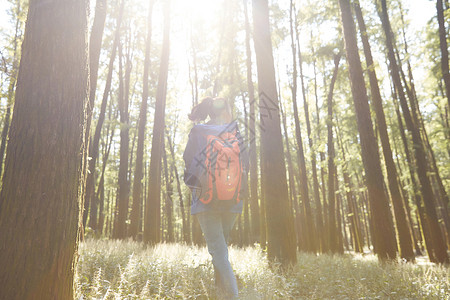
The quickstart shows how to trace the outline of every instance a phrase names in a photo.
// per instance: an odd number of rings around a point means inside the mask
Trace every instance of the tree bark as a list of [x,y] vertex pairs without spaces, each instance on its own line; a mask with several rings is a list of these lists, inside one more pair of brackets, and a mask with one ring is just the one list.
[[165,116],[165,108],[167,92],[167,84],[169,60],[170,42],[169,38],[170,30],[170,0],[166,0],[164,4],[164,18],[163,41],[161,59],[156,97],[155,110],[155,115],[152,140],[151,158],[150,165],[148,187],[148,195],[144,219],[144,242],[151,244],[159,243],[161,239],[160,235],[161,217],[161,201],[160,197],[161,191],[161,161],[164,142]]
[[73,299],[73,280],[77,262],[80,212],[82,207],[79,187],[84,146],[85,107],[88,95],[88,63],[86,34],[87,30],[87,2],[70,0],[48,2],[30,1],[17,84],[15,104],[8,142],[2,188],[0,195],[0,223],[2,230],[0,237],[0,280],[1,284],[0,299]]
[[129,77],[131,73],[131,62],[128,56],[125,69],[125,78],[123,78],[122,63],[122,47],[119,43],[119,82],[119,99],[120,129],[120,146],[119,153],[120,157],[118,178],[118,206],[117,225],[114,229],[114,238],[119,239],[125,239],[127,236],[127,226],[126,221],[128,216],[129,196],[130,189],[128,177],[129,142],[129,114],[128,110],[129,104],[129,92],[125,91],[129,87],[128,83],[124,85],[124,81],[129,83]]
[[142,206],[143,176],[144,175],[143,170],[144,165],[143,160],[145,136],[145,130],[147,119],[147,113],[149,89],[150,52],[152,29],[152,15],[154,0],[150,0],[149,3],[147,25],[147,32],[144,63],[143,86],[142,98],[139,115],[138,126],[138,133],[136,155],[135,171],[133,181],[132,208],[130,216],[130,224],[129,235],[135,239],[137,238],[137,234],[141,231],[141,226],[139,226],[141,217]]
[[248,17],[247,0],[243,0],[244,4],[245,20],[245,29],[246,37],[245,41],[246,49],[246,59],[247,85],[249,97],[249,140],[250,144],[249,151],[249,160],[250,168],[249,172],[250,182],[250,197],[249,201],[250,203],[251,225],[251,241],[253,242],[259,240],[260,232],[260,212],[258,200],[258,165],[256,149],[256,130],[255,126],[256,120],[255,105],[256,99],[255,99],[253,82],[252,77],[252,65],[250,43],[250,26]]
[[293,24],[293,5],[292,0],[290,2],[290,26],[291,46],[293,61],[293,83],[291,87],[293,108],[295,127],[295,133],[297,146],[298,148],[297,155],[300,173],[300,197],[303,208],[305,221],[304,224],[305,226],[303,235],[305,238],[305,245],[304,249],[309,252],[316,252],[315,234],[315,228],[311,211],[309,195],[308,180],[303,145],[303,139],[301,133],[297,103],[297,70],[296,53]]
[[437,14],[437,18],[439,26],[439,35],[441,55],[441,67],[444,84],[446,93],[448,109],[450,109],[450,84],[449,61],[449,57],[447,41],[447,37],[445,25],[444,11],[443,4],[442,0],[437,0],[436,4]]
[[434,197],[430,181],[427,175],[427,161],[425,155],[424,145],[418,129],[418,124],[414,124],[414,117],[411,117],[411,111],[414,116],[416,110],[410,110],[407,104],[401,81],[398,65],[395,58],[394,45],[392,38],[392,34],[387,9],[386,0],[381,0],[382,11],[381,20],[385,34],[391,73],[396,91],[397,91],[408,131],[411,133],[414,146],[414,150],[417,166],[418,175],[421,186],[422,195],[425,206],[426,216],[430,231],[432,240],[434,255],[437,261],[441,263],[448,262],[449,260],[440,227],[438,223],[437,216],[433,200]]
[[414,261],[414,255],[410,232],[406,216],[404,201],[401,195],[399,187],[398,175],[393,158],[387,128],[385,116],[383,109],[381,95],[375,70],[375,66],[373,61],[372,54],[362,13],[358,0],[354,2],[355,13],[359,24],[360,36],[362,41],[370,83],[372,104],[376,114],[377,126],[384,156],[386,171],[391,198],[393,205],[397,229],[398,236],[400,257],[410,261]]
[[[101,130],[104,122],[107,102],[111,87],[114,63],[120,38],[120,29],[123,15],[124,1],[122,0],[119,10],[119,13],[117,19],[117,25],[108,68],[108,73],[102,100],[100,112],[95,131],[92,143],[89,143],[89,157],[91,158],[88,163],[89,172],[87,173],[86,184],[86,190],[84,210],[83,223],[86,226],[88,212],[90,217],[89,226],[94,230],[96,230],[97,218],[97,204],[95,200],[95,174],[96,164],[98,157],[99,143],[101,134]],[[91,207],[90,211],[88,210],[89,206]]]
[[328,113],[327,122],[327,129],[328,139],[327,143],[328,155],[328,212],[329,220],[328,224],[329,226],[328,230],[329,238],[329,250],[333,253],[339,253],[338,237],[340,234],[337,229],[335,206],[336,201],[335,184],[335,171],[336,167],[334,162],[335,158],[335,149],[333,139],[333,119],[332,121],[333,113],[333,92],[339,68],[339,64],[341,57],[341,53],[334,56],[334,62],[335,66],[330,84],[330,88],[327,99],[327,109]]
[[344,33],[345,45],[349,67],[351,87],[360,138],[362,158],[365,172],[366,183],[368,192],[373,225],[372,229],[374,236],[375,252],[380,259],[395,259],[396,255],[396,242],[394,230],[390,219],[389,202],[384,190],[384,182],[380,162],[377,143],[374,135],[367,95],[357,44],[355,26],[351,12],[349,0],[339,0]]
[[263,159],[261,160],[262,166],[262,180],[266,214],[268,246],[268,256],[271,261],[277,259],[285,265],[296,262],[296,241],[292,211],[289,205],[289,201],[283,152],[279,113],[274,64],[270,33],[268,0],[253,0],[254,43],[257,63],[261,130],[261,144]]

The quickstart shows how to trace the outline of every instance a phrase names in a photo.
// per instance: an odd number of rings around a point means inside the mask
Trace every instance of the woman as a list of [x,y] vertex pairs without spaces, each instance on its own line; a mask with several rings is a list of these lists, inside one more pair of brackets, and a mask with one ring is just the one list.
[[245,172],[248,168],[248,160],[236,122],[232,120],[232,112],[230,104],[226,99],[207,97],[194,107],[189,115],[190,120],[196,122],[204,121],[209,115],[210,119],[207,123],[194,125],[189,134],[189,139],[183,157],[186,165],[184,180],[192,192],[191,214],[196,216],[198,220],[206,241],[209,253],[211,254],[216,276],[216,286],[224,289],[228,297],[238,298],[237,282],[228,258],[227,240],[238,215],[242,212],[243,203],[242,199],[247,187]]

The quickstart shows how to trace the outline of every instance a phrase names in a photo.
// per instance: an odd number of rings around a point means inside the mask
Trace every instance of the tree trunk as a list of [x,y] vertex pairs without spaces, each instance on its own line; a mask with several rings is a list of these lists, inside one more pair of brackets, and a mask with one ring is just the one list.
[[380,162],[377,143],[374,135],[367,95],[362,69],[357,46],[356,33],[349,0],[339,0],[345,39],[345,45],[349,67],[351,86],[360,139],[362,156],[368,192],[373,225],[372,230],[374,234],[374,241],[376,253],[380,259],[395,259],[396,255],[396,242],[394,229],[390,219],[389,202],[384,190],[384,182]]
[[439,35],[441,55],[441,67],[444,84],[446,93],[448,109],[450,109],[450,84],[449,61],[449,57],[447,41],[447,37],[445,25],[444,11],[443,4],[442,0],[437,0],[436,4],[437,12],[437,18],[439,26]]
[[414,255],[409,227],[407,221],[404,202],[400,192],[397,172],[393,158],[388,134],[384,111],[383,111],[381,95],[375,70],[371,50],[363,17],[361,9],[358,1],[354,2],[355,13],[358,21],[362,43],[364,50],[370,83],[372,99],[372,104],[376,114],[377,126],[381,142],[386,166],[386,171],[391,198],[393,205],[398,235],[400,256],[408,261],[414,261]]
[[289,201],[283,152],[279,113],[274,64],[270,34],[268,0],[253,0],[254,39],[257,65],[261,130],[261,145],[263,158],[261,161],[263,166],[262,179],[264,193],[266,214],[268,246],[268,256],[271,261],[276,259],[285,264],[296,263],[296,239],[292,211],[289,205]]
[[[299,70],[301,82],[302,92],[304,107],[304,111],[306,123],[309,146],[311,154],[311,163],[314,195],[314,199],[316,207],[316,220],[315,224],[316,230],[316,250],[323,253],[324,246],[323,243],[323,227],[322,206],[320,200],[320,196],[319,185],[317,175],[317,170],[316,155],[313,144],[313,140],[311,134],[311,128],[309,112],[309,107],[308,102],[306,96],[306,90],[304,81],[303,66],[303,61],[300,46],[300,39],[298,30],[296,25],[295,29],[297,44],[297,49],[299,60]],[[297,24],[297,15],[295,15],[295,24]]]
[[111,132],[109,139],[109,142],[105,143],[105,146],[106,150],[104,151],[103,158],[102,172],[100,178],[99,184],[96,195],[97,202],[100,203],[99,216],[97,227],[99,230],[99,235],[103,233],[104,222],[105,218],[105,214],[107,214],[108,213],[104,211],[104,180],[106,167],[110,152],[111,147],[113,140],[115,129],[113,128],[112,127]]
[[[129,196],[130,189],[128,177],[129,142],[129,114],[128,110],[129,104],[129,93],[125,90],[130,87],[128,85],[124,86],[124,81],[122,69],[122,47],[119,43],[119,81],[119,99],[120,127],[120,157],[118,179],[118,206],[117,225],[114,229],[114,238],[121,239],[125,239],[127,236],[127,226],[126,221],[128,216]],[[129,56],[126,63],[125,81],[129,83],[129,76],[131,73],[131,62]]]
[[[125,1],[122,0],[119,11],[119,14],[117,20],[117,25],[108,68],[108,73],[102,100],[100,112],[95,131],[94,137],[91,144],[89,142],[89,151],[88,156],[91,158],[88,163],[89,172],[87,173],[86,184],[86,189],[83,222],[86,226],[87,216],[88,212],[90,217],[89,226],[94,230],[96,230],[97,218],[97,204],[95,200],[95,174],[96,164],[98,157],[99,144],[101,132],[105,117],[107,101],[111,87],[114,63],[116,55],[116,53],[120,38],[120,30],[123,13],[124,3]],[[89,206],[91,207],[90,211],[88,210]]]
[[87,30],[87,12],[86,1],[49,2],[30,1],[16,91],[15,104],[7,148],[2,188],[0,195],[0,223],[2,230],[0,237],[0,280],[1,284],[0,299],[73,299],[73,278],[77,263],[80,211],[82,207],[79,191],[84,144],[85,107],[88,95],[88,63],[86,34]]
[[252,66],[250,44],[250,26],[248,18],[247,4],[247,0],[243,0],[244,4],[245,17],[246,47],[246,61],[247,83],[249,98],[249,136],[248,136],[250,144],[249,151],[249,160],[250,168],[249,172],[250,182],[250,197],[249,201],[250,203],[251,225],[251,242],[258,241],[260,234],[260,210],[258,200],[258,166],[256,148],[256,131],[255,124],[256,120],[255,105],[256,100],[254,94],[254,89],[252,77]]
[[297,197],[297,193],[295,183],[295,178],[289,140],[289,134],[287,130],[286,114],[284,113],[283,108],[282,102],[280,100],[280,111],[282,118],[282,123],[284,131],[284,137],[286,148],[286,159],[288,167],[289,185],[288,183],[289,188],[289,192],[290,202],[294,210],[295,217],[294,221],[296,230],[298,248],[303,249],[305,245],[301,244],[302,239],[301,234],[302,233],[300,229],[301,225],[300,210],[298,204]]
[[171,153],[172,161],[172,166],[175,176],[175,178],[177,182],[177,189],[179,197],[179,203],[182,219],[182,231],[183,241],[187,243],[191,243],[190,234],[190,227],[188,224],[186,213],[183,200],[183,194],[181,188],[180,180],[177,167],[176,166],[176,161],[174,147],[169,135],[167,135],[167,137],[169,148]]
[[148,96],[149,92],[149,80],[150,58],[150,51],[152,31],[152,15],[154,0],[149,0],[149,7],[147,25],[147,33],[145,51],[143,83],[142,101],[140,107],[138,126],[138,133],[136,155],[135,172],[133,180],[133,199],[132,208],[130,216],[130,224],[129,235],[135,239],[142,228],[139,224],[141,223],[142,202],[143,180],[143,160],[145,136],[145,130],[147,119]]
[[170,0],[167,0],[164,4],[164,24],[163,41],[161,59],[156,97],[155,110],[155,116],[152,139],[151,159],[150,164],[148,187],[148,195],[144,220],[144,242],[152,244],[160,243],[161,210],[161,201],[160,197],[161,187],[161,161],[164,142],[165,116],[165,108],[167,92],[167,83],[169,60],[170,42],[169,38],[170,30]]
[[337,54],[334,58],[334,62],[335,66],[330,84],[330,88],[327,99],[327,106],[328,110],[327,125],[328,139],[327,143],[328,155],[328,212],[329,220],[328,224],[329,244],[329,250],[333,253],[339,252],[339,247],[337,238],[340,234],[337,229],[336,215],[335,208],[336,197],[335,190],[335,165],[334,161],[335,157],[335,151],[333,137],[333,119],[332,121],[333,113],[333,94],[334,86],[336,81],[339,68],[339,63],[341,58],[341,54]]
[[386,0],[381,0],[382,8],[382,14],[381,19],[386,38],[386,42],[391,73],[396,91],[397,91],[408,131],[411,133],[414,146],[414,152],[418,170],[418,175],[421,186],[422,195],[425,206],[426,216],[430,230],[435,258],[441,263],[449,261],[440,227],[438,223],[437,216],[433,200],[434,197],[430,181],[427,175],[427,161],[425,155],[424,145],[418,129],[418,124],[414,124],[414,117],[411,117],[411,111],[414,116],[416,110],[409,110],[401,82],[399,70],[395,57],[394,46],[392,39],[391,27],[388,16],[387,9]]
[[[167,222],[167,237],[166,241],[170,243],[174,242],[173,215],[173,177],[169,173],[166,148],[167,147],[163,146],[163,154],[164,174],[166,191],[165,208],[165,215]],[[164,138],[163,141],[164,144]]]
[[309,252],[316,252],[315,234],[315,228],[312,216],[310,204],[307,172],[303,146],[303,139],[301,133],[297,103],[297,70],[296,53],[292,15],[294,10],[292,0],[290,2],[290,26],[291,46],[293,61],[293,76],[292,74],[293,83],[291,87],[295,130],[296,141],[298,148],[297,155],[300,173],[300,197],[303,208],[305,221],[304,224],[306,228],[302,229],[306,231],[302,234],[305,238],[305,245],[304,249]]

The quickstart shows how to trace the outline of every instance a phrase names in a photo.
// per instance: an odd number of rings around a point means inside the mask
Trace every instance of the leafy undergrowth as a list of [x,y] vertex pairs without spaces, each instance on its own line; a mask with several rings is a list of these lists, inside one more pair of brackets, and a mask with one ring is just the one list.
[[[239,279],[240,299],[450,299],[450,273],[448,267],[425,264],[397,263],[381,263],[372,255],[361,256],[348,254],[340,256],[324,255],[316,256],[299,252],[297,265],[288,271],[282,271],[276,268],[269,268],[265,253],[257,247],[240,248],[230,247],[230,260]],[[76,299],[219,299],[215,292],[213,269],[207,249],[183,244],[161,244],[154,247],[146,247],[141,242],[125,241],[88,240],[80,245],[80,255],[76,279]]]

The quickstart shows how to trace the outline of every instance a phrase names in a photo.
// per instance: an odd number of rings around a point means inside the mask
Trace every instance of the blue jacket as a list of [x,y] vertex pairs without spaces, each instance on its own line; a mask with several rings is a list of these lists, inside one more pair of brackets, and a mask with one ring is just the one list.
[[[248,196],[248,188],[247,175],[249,167],[248,150],[239,131],[236,120],[230,123],[221,125],[205,124],[200,124],[194,125],[190,132],[187,144],[183,156],[185,162],[184,181],[190,188],[192,193],[191,215],[206,211],[227,211],[235,213],[241,213],[244,199]],[[205,158],[207,143],[206,136],[212,134],[219,136],[223,132],[231,132],[236,130],[236,136],[239,140],[240,155],[244,171],[241,184],[240,197],[241,201],[230,206],[218,205],[213,202],[205,204],[199,200],[201,188],[201,184],[198,178],[205,168],[203,162]]]

